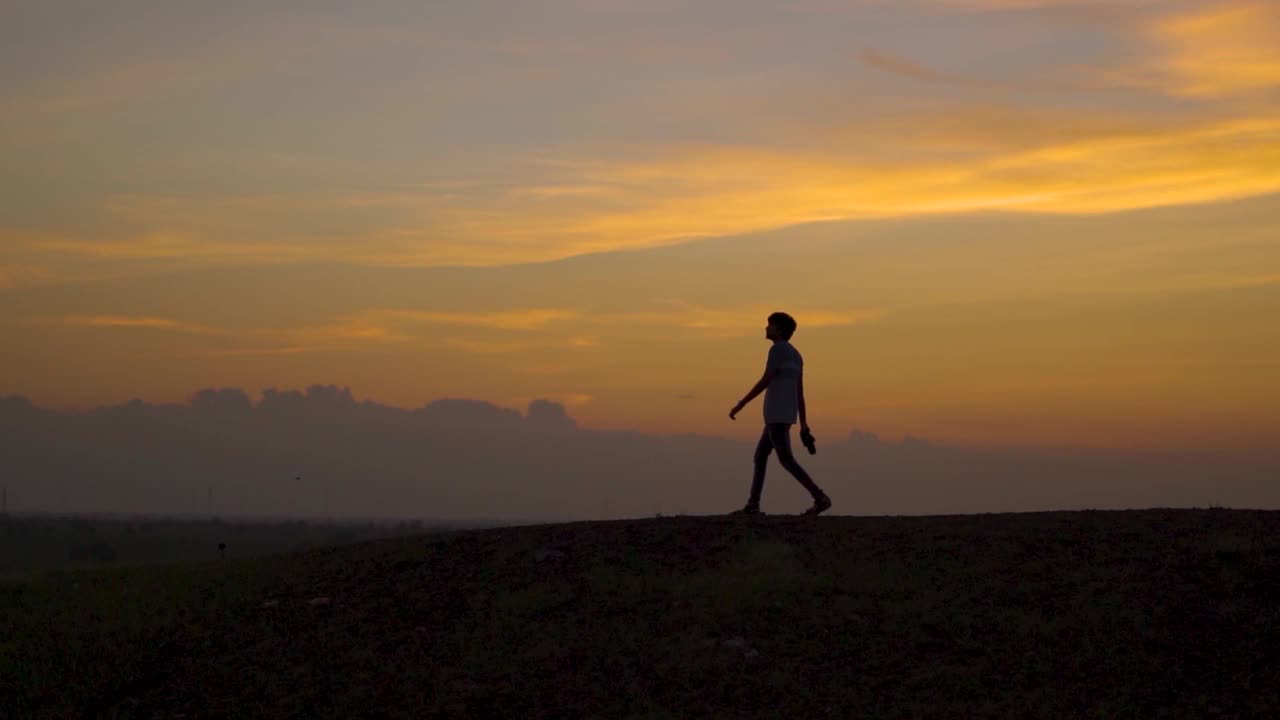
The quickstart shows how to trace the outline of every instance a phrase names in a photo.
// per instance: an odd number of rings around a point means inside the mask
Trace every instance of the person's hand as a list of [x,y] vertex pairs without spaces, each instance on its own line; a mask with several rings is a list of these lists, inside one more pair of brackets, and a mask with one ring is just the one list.
[[742,410],[744,406],[743,402],[739,402],[733,407],[729,413],[730,420],[736,420],[736,414]]
[[810,454],[816,454],[816,442],[807,424],[802,424],[800,435],[801,441]]

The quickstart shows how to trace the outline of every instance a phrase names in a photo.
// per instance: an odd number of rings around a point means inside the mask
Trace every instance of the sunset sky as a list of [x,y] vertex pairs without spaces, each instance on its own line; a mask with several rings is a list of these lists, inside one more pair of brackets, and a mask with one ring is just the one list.
[[818,437],[843,437],[853,428],[965,446],[1280,447],[1280,1],[1075,0],[241,0],[9,0],[0,11],[0,391],[68,410],[124,401],[181,402],[200,387],[295,388],[330,382],[384,404],[413,407],[441,397],[472,398],[523,409],[535,397],[562,401],[581,427],[751,437],[759,434],[759,400],[731,422],[726,414],[764,369],[766,315],[784,309],[797,317],[811,420]]

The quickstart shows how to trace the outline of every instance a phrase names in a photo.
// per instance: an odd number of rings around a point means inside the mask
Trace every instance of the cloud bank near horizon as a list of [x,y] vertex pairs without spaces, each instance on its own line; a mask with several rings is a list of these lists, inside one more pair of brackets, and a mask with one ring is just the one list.
[[[267,389],[256,404],[240,389],[206,389],[193,394],[188,403],[155,405],[137,401],[74,414],[41,409],[19,395],[0,398],[0,442],[11,511],[174,513],[316,517],[412,517],[452,520],[550,521],[725,512],[741,503],[749,487],[752,443],[690,434],[663,435],[581,429],[561,404],[543,399],[532,401],[524,412],[475,400],[443,398],[409,410],[356,399],[346,387],[312,386],[303,391]],[[819,434],[819,455],[798,457],[837,502],[837,512],[853,514],[932,514],[1105,508],[1205,506],[1280,508],[1280,490],[1272,481],[1280,467],[1280,452],[1207,452],[949,448],[908,436],[897,442],[881,441],[874,433],[856,429],[843,436]],[[766,482],[765,505],[772,512],[799,512],[809,499],[773,459]]]

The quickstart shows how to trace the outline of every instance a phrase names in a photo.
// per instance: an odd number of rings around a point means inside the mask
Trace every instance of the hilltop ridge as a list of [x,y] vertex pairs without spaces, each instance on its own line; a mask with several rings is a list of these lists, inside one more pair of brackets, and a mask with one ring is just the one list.
[[0,646],[0,683],[8,685],[11,716],[209,717],[242,714],[267,717],[896,717],[1267,716],[1280,710],[1280,603],[1280,513],[1213,509],[910,517],[759,518],[675,517],[442,532],[235,562],[56,575],[0,588],[2,615],[16,623]]

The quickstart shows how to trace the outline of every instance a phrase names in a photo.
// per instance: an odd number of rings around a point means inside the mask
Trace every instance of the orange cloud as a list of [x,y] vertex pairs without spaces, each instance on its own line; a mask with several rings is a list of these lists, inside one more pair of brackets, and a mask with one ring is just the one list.
[[210,354],[216,357],[247,357],[291,355],[318,351],[319,348],[300,346],[289,346],[285,347],[245,348],[214,350]]
[[[1004,134],[1000,128],[1017,124],[1026,114],[1014,112],[1002,121],[996,112],[946,114],[943,110],[894,119],[900,130],[881,127],[873,146],[855,125],[839,143],[811,149],[812,129],[793,148],[689,146],[653,149],[647,160],[608,159],[609,149],[593,150],[591,160],[562,155],[553,168],[558,176],[572,176],[574,186],[607,188],[609,192],[551,195],[469,192],[442,204],[437,197],[415,205],[411,197],[399,198],[405,215],[425,229],[415,236],[407,218],[398,262],[422,265],[453,264],[479,266],[550,260],[579,254],[672,245],[703,237],[749,233],[817,221],[901,217],[973,211],[1015,211],[1084,214],[1235,199],[1279,191],[1280,122],[1270,115],[1189,122],[1166,117],[1148,121],[1114,112],[1047,118]],[[952,125],[937,119],[941,111]]]
[[[924,162],[902,166],[872,163],[829,155],[730,148],[708,148],[645,163],[589,169],[590,175],[634,187],[633,209],[580,213],[557,224],[567,243],[580,252],[668,244],[694,237],[743,233],[813,221],[898,216],[981,210],[1018,210],[1057,213],[1092,213],[1235,198],[1279,191],[1280,119],[1261,118],[1225,121],[1193,127],[1152,130],[1148,133],[1057,142],[1049,138],[1037,147],[952,163]],[[498,220],[489,232],[522,232]]]
[[1155,41],[1167,50],[1162,69],[1175,81],[1174,88],[1179,93],[1195,97],[1219,97],[1270,91],[1280,87],[1280,6],[1273,2],[1220,3],[1200,11],[1158,22],[1152,30]]
[[601,196],[611,194],[613,189],[596,185],[572,185],[566,186],[548,185],[516,188],[511,192],[515,196],[528,196],[546,198],[552,198],[570,196]]
[[348,346],[352,343],[373,343],[402,342],[413,339],[410,335],[403,334],[384,324],[372,322],[358,317],[341,317],[330,323],[314,326],[291,328],[254,329],[250,334],[254,336],[284,339],[287,346],[294,347],[321,347]]
[[1104,6],[1125,9],[1140,9],[1158,6],[1167,0],[1094,0],[792,0],[788,5],[799,11],[823,15],[854,15],[862,12],[868,7],[901,7],[905,6],[935,11],[942,10],[953,12],[986,12],[1019,11],[1064,8],[1080,8],[1091,10]]
[[446,346],[469,353],[486,355],[495,354],[508,354],[524,352],[533,349],[534,343],[514,341],[498,341],[478,340],[461,337],[448,337],[443,341]]
[[208,326],[167,317],[132,315],[73,315],[60,318],[65,325],[104,328],[138,328],[234,338],[239,341],[256,341],[261,339],[284,340],[285,346],[274,344],[266,347],[222,348],[211,351],[219,355],[262,355],[285,354],[350,347],[352,343],[381,342],[397,342],[413,339],[386,326],[369,322],[358,317],[343,317],[324,325],[289,328],[255,328],[236,330]]
[[[970,8],[980,10],[1002,10],[1046,8],[1069,6],[1095,6],[1099,4],[1099,0],[923,0],[927,4]],[[1108,0],[1108,4],[1126,7],[1149,7],[1158,5],[1166,0]]]
[[179,321],[171,318],[144,316],[113,315],[64,316],[63,321],[67,324],[80,326],[101,327],[140,328],[166,330],[184,333],[218,335],[225,334],[225,331],[207,326]]
[[[402,343],[414,341],[437,341],[433,334],[422,334],[420,327],[452,327],[520,332],[541,331],[557,321],[583,317],[579,312],[552,308],[536,308],[486,312],[453,312],[379,308],[342,315],[322,324],[298,327],[252,328],[235,331],[211,328],[159,317],[115,316],[79,316],[66,319],[71,324],[90,326],[143,327],[230,336],[241,342],[274,341],[265,347],[244,347],[213,350],[213,354],[221,356],[275,355],[368,348],[388,343]],[[558,338],[542,335],[536,340],[496,340],[457,336],[445,337],[438,341],[449,347],[478,354],[503,354],[520,352],[536,348],[559,347],[587,348],[599,346],[598,338],[581,336]]]
[[[558,323],[573,321],[569,329],[580,334],[585,328],[589,331],[626,332],[626,328],[650,326],[687,330],[716,337],[755,335],[761,330],[764,317],[777,308],[764,305],[718,308],[675,300],[658,303],[662,309],[630,312],[601,312],[555,308],[535,308],[473,313],[398,309],[372,309],[348,317],[345,322],[391,324],[404,333],[412,332],[412,325],[467,328],[518,332],[541,331],[539,340],[519,339],[499,341],[453,336],[446,339],[447,344],[465,350],[484,353],[512,352],[540,347],[592,348],[601,345],[600,333],[563,336],[552,332]],[[859,324],[882,319],[886,313],[882,308],[839,310],[803,307],[792,311],[805,327],[827,327]]]
[[1280,87],[1280,6],[1270,2],[1245,1],[1217,3],[1153,19],[1143,28],[1142,39],[1155,55],[1133,67],[1099,71],[1103,80],[1115,86],[1149,89],[1173,95],[1208,100],[1264,95]]
[[580,315],[576,311],[552,308],[530,308],[516,310],[489,312],[460,312],[389,309],[370,310],[370,314],[396,319],[428,324],[464,326],[508,330],[528,330],[539,329],[556,322],[574,319]]
[[[1002,121],[994,113],[957,113],[943,124],[932,111],[921,117],[899,116],[896,130],[881,123],[873,144],[853,126],[822,148],[811,148],[812,130],[793,148],[689,146],[653,150],[646,160],[608,159],[607,149],[591,160],[563,158],[553,172],[575,177],[574,186],[609,187],[607,199],[596,193],[537,195],[467,189],[446,202],[435,195],[394,194],[384,199],[397,222],[306,242],[287,218],[265,218],[244,228],[219,229],[225,206],[192,200],[163,210],[154,223],[145,220],[146,201],[132,203],[140,224],[172,228],[123,241],[41,241],[31,244],[32,252],[126,260],[154,258],[195,263],[333,261],[373,264],[490,266],[552,260],[580,254],[674,245],[698,238],[757,232],[811,222],[985,211],[1085,214],[1235,199],[1280,191],[1280,115],[1239,117],[1187,123],[1166,118],[1146,123],[1112,113],[1046,119],[1003,135],[1000,128],[1026,116],[1015,112]],[[555,315],[510,317],[463,314],[418,313],[421,322],[504,328],[542,325],[570,317]],[[326,197],[287,201],[305,215],[308,203],[325,212]],[[243,240],[229,242],[220,233],[232,232]]]
[[[514,354],[536,350],[582,350],[603,347],[603,336],[626,336],[641,328],[661,328],[664,333],[682,329],[692,338],[725,338],[758,335],[768,314],[777,308],[764,305],[717,308],[679,301],[658,303],[660,309],[632,312],[598,312],[545,308],[517,309],[484,313],[461,313],[399,309],[373,309],[340,316],[321,324],[298,327],[249,328],[235,330],[211,327],[166,317],[126,315],[80,315],[61,318],[65,324],[87,327],[138,328],[226,337],[241,346],[208,349],[214,356],[266,356],[328,351],[368,350],[394,343],[439,344],[469,353],[491,355]],[[877,321],[887,315],[883,309],[835,310],[803,307],[790,309],[804,328],[837,327]],[[452,327],[484,331],[501,330],[520,335],[500,337],[440,333],[440,329]],[[555,323],[572,319],[572,335],[555,331]],[[437,328],[432,333],[421,332],[421,326]]]
[[[613,327],[632,325],[652,325],[694,331],[698,334],[713,337],[743,337],[761,334],[768,315],[778,309],[772,306],[756,305],[731,308],[714,308],[678,301],[668,301],[666,310],[614,313],[586,316],[590,321]],[[845,326],[877,321],[885,317],[887,311],[880,309],[826,310],[800,307],[789,310],[805,328]]]
[[[378,265],[489,266],[554,260],[574,255],[673,245],[699,238],[758,232],[811,222],[991,211],[1085,214],[1234,199],[1280,191],[1280,126],[1266,107],[1196,116],[1100,110],[989,108],[982,112],[941,100],[925,110],[906,111],[890,106],[835,133],[821,127],[795,125],[764,142],[738,145],[660,144],[572,145],[513,153],[502,170],[484,181],[466,179],[396,184],[392,190],[308,190],[227,196],[153,197],[123,194],[98,205],[109,217],[110,237],[99,238],[87,227],[75,237],[28,242],[19,261],[33,266],[71,265],[84,258],[132,261],[159,259],[189,265],[325,261]],[[1280,10],[1271,2],[1226,3],[1158,19],[1138,37],[1156,56],[1112,78],[1203,99],[1260,95],[1280,79]],[[867,50],[864,63],[913,78],[986,85],[890,55]],[[527,320],[427,313],[420,321],[469,327],[543,326],[562,317]],[[960,0],[931,3],[983,9],[1088,3],[1022,0]],[[12,273],[0,272],[0,286],[13,285]],[[1159,2],[1126,4],[1158,9]]]
[[32,249],[39,252],[73,255],[119,260],[136,260],[189,258],[262,261],[275,260],[299,260],[315,255],[313,250],[263,241],[255,243],[231,242],[201,238],[189,233],[160,232],[145,234],[121,240],[78,240],[60,239],[38,240],[31,244]]

